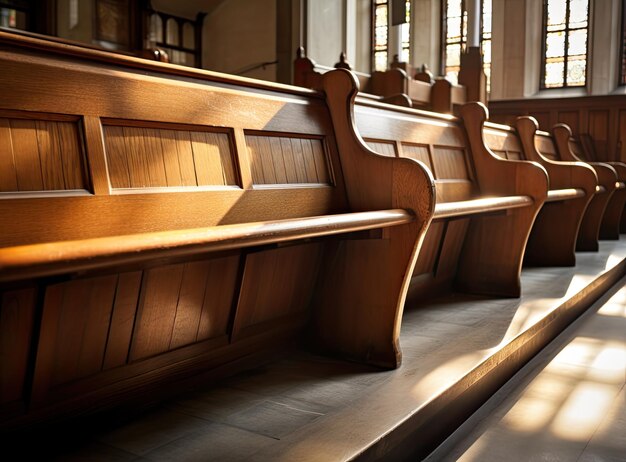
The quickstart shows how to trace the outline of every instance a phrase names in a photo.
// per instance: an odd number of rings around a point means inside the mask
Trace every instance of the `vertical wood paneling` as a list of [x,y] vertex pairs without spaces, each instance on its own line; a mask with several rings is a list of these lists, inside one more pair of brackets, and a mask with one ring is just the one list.
[[[176,132],[165,130],[163,130],[160,135],[161,152],[166,178],[167,186],[176,186],[184,184],[181,174],[181,169],[179,161],[178,142],[176,136]],[[196,185],[194,172],[193,176],[194,180],[191,184],[185,184],[187,185]]]
[[124,129],[121,127],[112,126],[105,128],[105,140],[107,160],[108,167],[111,186],[113,188],[131,188],[129,160],[125,146]]
[[369,148],[379,154],[390,157],[397,157],[396,147],[393,141],[384,142],[386,141],[366,140],[365,141]]
[[322,245],[318,243],[294,246],[248,254],[246,258],[240,296],[237,308],[233,337],[237,337],[241,330],[254,325],[306,310],[317,275],[317,271],[321,257]]
[[403,157],[413,158],[414,159],[422,162],[432,171],[432,167],[430,157],[429,158],[428,146],[424,145],[420,145],[407,143],[402,143],[402,153]]
[[252,178],[254,184],[296,184],[319,183],[328,184],[330,177],[321,139],[252,135],[245,135],[251,167]]
[[154,187],[164,187],[168,186],[167,178],[165,170],[165,166],[163,158],[163,152],[161,143],[160,132],[154,129],[146,128],[142,130],[144,134],[145,151],[147,160],[149,179],[150,177],[150,185]]
[[571,129],[574,136],[579,134],[579,111],[559,111],[557,118],[559,123],[563,123],[568,125]]
[[596,151],[603,158],[611,159],[612,154],[607,152],[608,150],[609,128],[609,110],[592,110],[594,111],[589,111],[588,120],[589,133],[594,141]]
[[106,125],[104,132],[111,183],[114,188],[129,188],[228,185],[237,185],[237,178],[231,145],[228,134],[203,131],[178,130],[159,128],[121,127]]
[[541,155],[550,159],[554,160],[558,160],[558,156],[557,153],[556,148],[550,137],[542,136],[535,136],[535,144],[537,149]]
[[3,293],[0,300],[0,405],[19,400],[23,398],[25,379],[28,365],[29,351],[32,339],[35,304],[35,288],[9,291]]
[[14,119],[10,121],[12,142],[17,178],[18,187],[20,191],[40,191],[44,189],[41,168],[41,164],[36,134],[35,122],[31,120]]
[[[291,184],[295,184],[299,183],[295,161],[294,157],[291,154],[291,141],[287,138],[276,138],[280,143],[280,152],[277,148],[275,151],[278,161],[281,161],[281,159],[286,172],[287,183]],[[281,153],[280,157],[276,154],[279,152]],[[271,146],[274,148],[275,145]]]
[[465,160],[465,150],[449,147],[434,147],[433,151],[434,173],[436,179],[469,179],[469,177]]
[[119,274],[117,284],[115,295],[115,300],[112,313],[103,367],[104,370],[123,365],[127,363],[130,344],[138,302],[142,272],[138,271],[136,272],[124,273]]
[[619,122],[618,135],[617,148],[618,156],[616,160],[621,161],[626,161],[626,110],[620,110],[619,113]]
[[[95,373],[100,371],[103,363],[117,279],[116,275],[95,278],[83,279],[60,284],[59,287],[62,292],[54,359],[53,384],[63,383]],[[44,308],[48,309],[48,299]]]
[[64,176],[66,189],[85,189],[84,172],[82,161],[80,138],[76,124],[68,123],[57,123],[59,148],[59,154],[62,159]]
[[54,146],[54,143],[58,142],[58,134],[56,124],[43,121],[36,121],[36,133],[39,153],[40,155],[43,185],[43,189],[48,190],[59,190],[66,189],[62,160],[58,154],[59,152],[58,146]]
[[323,144],[321,140],[313,139],[309,139],[307,140],[303,139],[302,142],[306,149],[307,154],[310,147],[315,165],[318,182],[324,184],[330,184],[331,182],[327,160]]
[[101,371],[104,359],[113,305],[118,279],[117,274],[105,277],[89,280],[90,290],[89,304],[82,309],[86,311],[85,321],[82,330],[84,334],[80,350],[77,367],[77,377],[84,377]]
[[169,349],[172,349],[192,343],[196,341],[198,329],[204,301],[207,276],[210,263],[206,261],[185,264],[183,270],[182,282],[175,312],[176,312]]
[[178,264],[155,268],[145,271],[143,285],[141,289],[141,299],[138,311],[131,349],[130,360],[136,360],[151,356],[168,350],[170,343],[176,315],[176,308],[180,291],[184,265]]
[[15,165],[10,124],[9,120],[5,118],[0,118],[0,192],[7,191],[19,191],[17,180],[17,170]]
[[240,263],[240,255],[231,256],[210,260],[208,268],[207,281],[201,315],[197,331],[197,341],[204,340],[226,334],[233,307],[233,300],[238,280],[238,276]]
[[[141,138],[140,129],[129,127],[123,127],[124,152],[120,155],[126,156],[129,170],[129,175],[131,187],[136,188],[144,188],[149,186],[148,172],[145,165],[146,161],[144,154],[143,144]],[[108,137],[108,126],[105,132],[105,137]]]
[[[181,180],[180,186],[194,186],[198,185],[191,141],[190,133],[185,131],[169,131],[163,130],[163,132],[173,136],[173,138],[176,142],[178,157],[178,162],[180,170]],[[171,151],[172,156],[175,151]]]

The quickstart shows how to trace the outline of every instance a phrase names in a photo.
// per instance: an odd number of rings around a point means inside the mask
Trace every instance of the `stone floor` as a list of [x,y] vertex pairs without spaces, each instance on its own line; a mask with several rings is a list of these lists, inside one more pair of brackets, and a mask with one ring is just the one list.
[[599,303],[582,316],[529,363],[429,457],[428,461],[462,461],[466,462],[519,461],[625,462],[626,455],[626,286],[622,286],[604,305]]
[[[595,283],[599,275],[618,267],[626,258],[626,238],[618,242],[602,242],[600,252],[577,254],[578,264],[573,268],[524,269],[522,279],[523,293],[521,299],[500,299],[453,295],[424,306],[408,307],[403,320],[401,338],[403,365],[398,370],[382,372],[354,364],[324,358],[299,351],[291,352],[284,358],[169,402],[131,420],[112,424],[77,440],[76,435],[69,434],[47,452],[48,459],[63,461],[128,461],[132,460],[219,461],[331,461],[355,458],[443,395],[454,385],[481,375],[481,368],[493,367],[493,358],[520,340],[524,334],[538,328]],[[526,406],[540,405],[530,399]]]

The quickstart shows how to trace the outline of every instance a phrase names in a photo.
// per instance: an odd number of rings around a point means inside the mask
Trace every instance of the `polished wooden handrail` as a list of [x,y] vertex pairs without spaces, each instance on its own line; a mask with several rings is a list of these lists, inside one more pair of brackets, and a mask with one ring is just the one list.
[[0,249],[0,281],[8,281],[80,271],[146,261],[157,258],[167,258],[289,241],[400,225],[412,222],[415,218],[411,212],[401,209],[391,209],[379,211],[358,212],[302,218],[229,225],[192,229],[146,233],[17,246]]
[[550,190],[548,192],[547,202],[553,202],[563,200],[572,199],[585,196],[585,190],[578,188],[568,188],[564,189]]
[[529,206],[533,204],[533,199],[529,196],[507,196],[503,197],[491,197],[453,202],[436,203],[434,217],[435,219],[474,214],[491,212]]

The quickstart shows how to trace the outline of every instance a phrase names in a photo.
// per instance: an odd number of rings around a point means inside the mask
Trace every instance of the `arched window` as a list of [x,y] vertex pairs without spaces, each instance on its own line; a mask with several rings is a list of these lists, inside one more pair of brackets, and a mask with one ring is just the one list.
[[[390,4],[388,0],[374,0],[372,5],[373,11],[373,48],[372,71],[386,71],[391,58],[389,54],[390,9]],[[410,38],[410,15],[411,9],[410,0],[405,0],[405,7],[406,14],[405,19],[405,23],[400,25],[400,29],[401,54],[398,59],[403,62],[409,62]]]
[[[465,0],[445,0],[443,4],[442,39],[442,73],[456,84],[458,77],[458,73],[460,69],[460,61],[461,53],[465,50],[467,41],[467,12]],[[487,86],[489,90],[491,58],[492,7],[492,0],[481,0],[481,11],[480,40],[483,56],[484,70],[487,77]]]
[[557,88],[585,86],[587,66],[589,15],[589,0],[544,0],[543,22],[544,26],[543,56],[541,78],[541,88]]

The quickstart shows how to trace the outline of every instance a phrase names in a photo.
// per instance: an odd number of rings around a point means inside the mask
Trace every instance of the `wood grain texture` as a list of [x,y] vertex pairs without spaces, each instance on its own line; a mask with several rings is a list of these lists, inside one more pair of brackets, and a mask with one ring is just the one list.
[[235,341],[245,334],[246,328],[299,313],[301,314],[303,323],[306,319],[313,289],[317,276],[322,254],[322,245],[317,243],[281,248],[263,252],[251,253],[246,256],[240,295],[237,306],[236,315],[232,336]]
[[[536,220],[528,245],[525,257],[525,264],[535,266],[573,266],[575,262],[575,249],[582,220],[589,203],[594,197],[597,184],[597,176],[591,167],[580,162],[569,162],[555,161],[543,156],[537,148],[536,135],[538,124],[536,120],[530,117],[519,117],[516,122],[516,130],[523,148],[525,158],[540,163],[548,172],[550,179],[550,186],[551,190],[568,189],[575,189],[584,191],[584,196],[560,202],[552,202],[546,205]],[[549,146],[553,143],[544,141],[544,146]],[[553,233],[558,228],[560,233]]]
[[398,157],[396,146],[394,142],[386,141],[381,141],[365,139],[367,145],[373,150],[380,154],[390,157]]
[[103,126],[110,180],[113,188],[132,188],[221,185],[236,185],[237,181],[229,134],[221,132],[178,130],[163,128],[147,128],[107,125]]
[[16,290],[8,290],[1,293],[0,299],[0,408],[9,403],[23,400],[27,397],[25,388],[27,371],[29,366],[29,358],[34,327],[36,288],[27,288]]
[[613,191],[606,205],[602,218],[598,235],[600,239],[609,239],[614,240],[619,239],[620,225],[626,202],[626,191],[611,184],[613,176],[611,172],[615,174],[615,181],[623,183],[626,179],[626,164],[619,162],[597,162],[597,156],[593,143],[587,142],[587,153],[582,142],[573,138],[571,129],[568,125],[560,123],[554,126],[552,130],[553,136],[560,156],[574,160],[587,161],[595,169],[599,179],[599,183],[603,185],[607,191]]
[[277,136],[270,136],[254,134],[246,134],[246,141],[251,164],[253,183],[258,185],[275,184],[329,184],[329,173],[323,144],[321,139]]
[[86,189],[86,183],[84,177],[83,157],[80,140],[76,123],[50,120],[7,118],[0,118],[0,188],[0,192],[69,190]]

